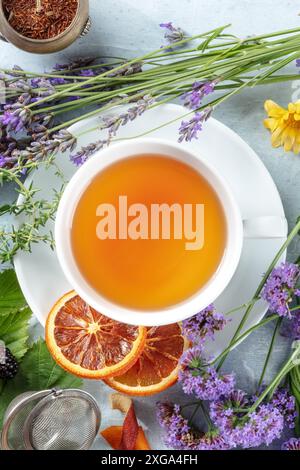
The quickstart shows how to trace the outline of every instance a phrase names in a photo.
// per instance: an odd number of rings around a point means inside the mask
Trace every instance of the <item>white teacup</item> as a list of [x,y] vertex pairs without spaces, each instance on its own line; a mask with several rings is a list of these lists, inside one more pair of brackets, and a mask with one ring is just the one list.
[[[269,216],[243,221],[236,201],[230,188],[217,171],[200,156],[188,150],[182,145],[159,139],[146,139],[142,138],[117,144],[101,151],[86,163],[78,170],[69,183],[60,202],[56,219],[55,230],[56,248],[59,261],[64,273],[74,290],[90,305],[98,311],[109,317],[121,322],[137,325],[151,326],[168,324],[181,321],[192,316],[216,300],[228,285],[237,268],[241,255],[244,238],[278,238],[285,237],[287,233],[287,223],[285,218]],[[159,310],[148,311],[133,309],[129,309],[114,303],[104,297],[91,286],[82,275],[74,257],[71,244],[71,230],[73,216],[80,198],[96,175],[110,165],[122,159],[144,154],[159,155],[168,155],[191,166],[205,178],[215,190],[222,204],[227,224],[227,240],[225,252],[220,266],[205,286],[200,289],[195,295],[178,304]]]

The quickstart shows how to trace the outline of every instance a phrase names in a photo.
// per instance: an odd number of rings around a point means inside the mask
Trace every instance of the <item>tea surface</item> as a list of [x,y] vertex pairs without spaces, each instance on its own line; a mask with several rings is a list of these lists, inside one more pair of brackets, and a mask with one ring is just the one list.
[[[74,256],[81,273],[90,285],[103,296],[115,303],[128,308],[135,308],[143,310],[162,309],[184,301],[200,290],[215,274],[222,260],[226,244],[227,231],[226,222],[222,206],[216,193],[209,183],[191,167],[167,156],[142,155],[128,158],[111,165],[96,175],[82,196],[74,213],[71,236]],[[201,250],[187,250],[187,240],[184,236],[184,229],[182,239],[175,239],[171,232],[171,239],[151,239],[150,217],[152,204],[178,204],[182,206],[189,204],[204,204],[204,210],[204,244]],[[128,208],[133,204],[143,204],[148,210],[149,215],[148,226],[149,239],[118,239],[120,226],[118,209],[120,196],[127,196]],[[116,209],[116,239],[100,239],[97,235],[97,225],[102,218],[96,215],[99,204],[112,204]],[[136,217],[128,216],[128,224]],[[171,229],[174,228],[174,221],[171,217]]]

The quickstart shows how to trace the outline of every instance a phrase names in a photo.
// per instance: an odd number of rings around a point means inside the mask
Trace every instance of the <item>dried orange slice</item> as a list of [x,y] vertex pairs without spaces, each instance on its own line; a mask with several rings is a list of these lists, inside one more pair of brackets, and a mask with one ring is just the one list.
[[105,379],[105,383],[116,390],[130,395],[143,396],[155,394],[167,389],[177,381],[179,368],[180,368],[179,361],[182,354],[189,346],[189,342],[182,335],[181,325],[177,323],[170,325],[147,328],[147,337],[143,351],[135,363],[131,368],[121,375]]
[[144,346],[147,332],[146,328],[141,326],[133,326],[117,322],[104,316],[92,308],[73,291],[64,295],[53,307],[46,322],[46,340],[48,348],[53,357],[60,366],[72,374],[85,378],[94,379],[100,379],[124,373],[136,362]]

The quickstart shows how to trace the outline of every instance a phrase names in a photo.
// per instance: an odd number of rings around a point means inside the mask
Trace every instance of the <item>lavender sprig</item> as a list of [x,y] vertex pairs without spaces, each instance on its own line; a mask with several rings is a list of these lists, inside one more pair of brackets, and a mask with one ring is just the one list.
[[192,87],[192,90],[186,93],[181,97],[184,102],[184,106],[192,110],[195,110],[199,108],[202,102],[203,98],[213,92],[218,81],[214,80],[215,81],[203,82],[195,82]]
[[71,162],[75,164],[76,166],[80,166],[84,164],[88,159],[98,151],[102,150],[104,147],[109,145],[110,141],[109,139],[99,140],[86,146],[82,147],[79,151],[74,154],[71,154],[70,158]]
[[183,30],[179,27],[175,27],[172,22],[167,22],[165,23],[161,23],[159,26],[164,29],[165,29],[165,33],[164,38],[166,39],[167,43],[171,45],[184,39],[185,38],[185,34]]
[[59,152],[73,151],[76,147],[77,141],[76,137],[71,134],[68,130],[60,130],[58,133],[54,134],[51,140],[43,140],[33,141],[26,149],[21,151],[17,150],[13,152],[13,156],[24,161],[28,160],[37,161],[46,159],[47,157],[56,155]]
[[192,118],[188,121],[182,121],[181,125],[179,129],[179,136],[178,142],[180,143],[184,141],[189,142],[194,139],[198,139],[198,133],[202,131],[203,127],[203,123],[204,123],[208,120],[212,113],[212,107],[207,107],[204,111],[200,112],[196,112]]

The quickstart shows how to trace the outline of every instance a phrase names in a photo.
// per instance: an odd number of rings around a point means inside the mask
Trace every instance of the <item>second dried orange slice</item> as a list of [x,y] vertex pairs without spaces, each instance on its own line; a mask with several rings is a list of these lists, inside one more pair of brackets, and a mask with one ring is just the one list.
[[72,374],[85,378],[94,379],[103,379],[125,373],[136,361],[143,349],[145,342],[147,331],[145,327],[125,324],[109,319],[92,308],[73,291],[63,296],[53,307],[46,322],[46,340],[48,348],[53,357],[60,366]]
[[183,337],[180,323],[174,324],[147,328],[147,337],[143,351],[133,366],[121,375],[105,379],[105,383],[120,392],[131,395],[140,396],[152,395],[160,392],[172,386],[177,380],[180,367],[179,361],[183,353],[189,346],[189,341]]

